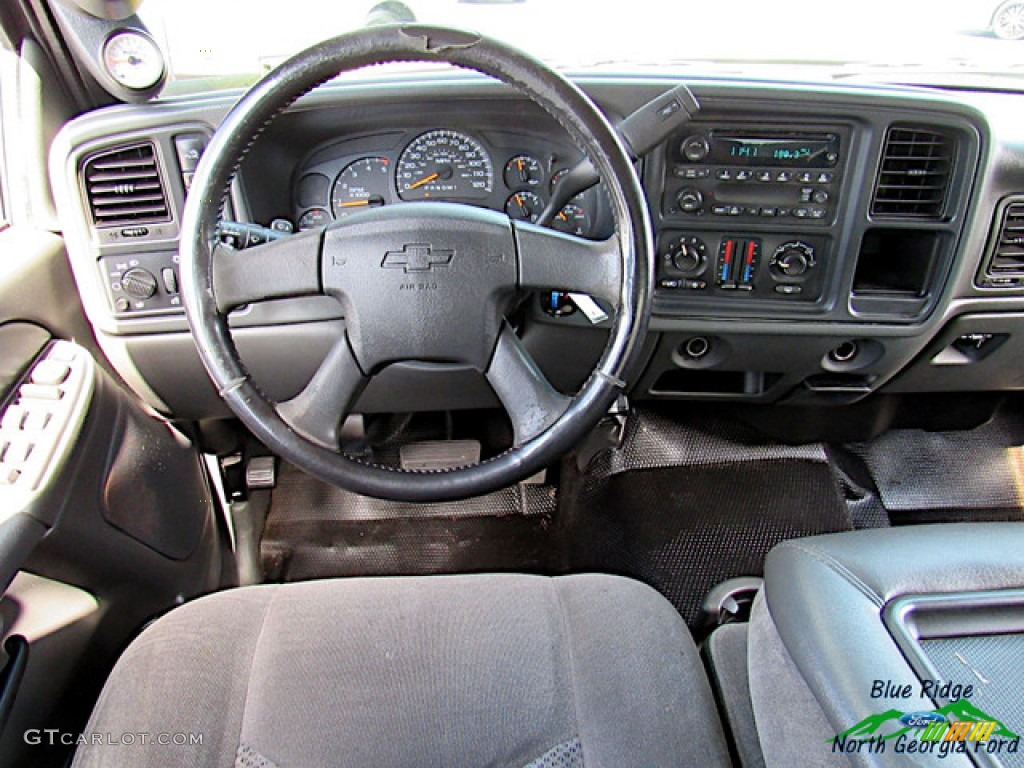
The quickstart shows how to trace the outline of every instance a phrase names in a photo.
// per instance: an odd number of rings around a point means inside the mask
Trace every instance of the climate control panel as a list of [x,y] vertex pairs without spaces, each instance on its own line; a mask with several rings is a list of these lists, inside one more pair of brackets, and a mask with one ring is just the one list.
[[660,295],[699,296],[742,296],[793,301],[816,301],[821,295],[823,280],[822,261],[827,258],[828,238],[815,236],[801,237],[761,233],[701,233],[664,231],[659,239],[659,259],[657,287]]

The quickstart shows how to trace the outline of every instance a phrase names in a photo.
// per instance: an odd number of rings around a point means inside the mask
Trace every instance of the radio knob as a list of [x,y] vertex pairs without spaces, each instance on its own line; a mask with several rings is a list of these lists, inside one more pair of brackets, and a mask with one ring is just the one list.
[[815,253],[812,247],[803,243],[791,242],[780,246],[775,252],[770,265],[771,269],[778,274],[790,278],[794,278],[802,276],[815,266]]
[[706,158],[710,152],[710,146],[706,138],[701,135],[691,135],[683,140],[680,146],[680,151],[683,158],[691,162],[700,162]]
[[685,274],[692,275],[698,274],[704,265],[703,243],[696,239],[691,243],[681,243],[678,251],[674,254],[672,259],[674,268]]
[[686,213],[695,213],[701,210],[703,203],[703,194],[698,190],[691,187],[685,187],[680,189],[676,196],[677,203],[682,211]]

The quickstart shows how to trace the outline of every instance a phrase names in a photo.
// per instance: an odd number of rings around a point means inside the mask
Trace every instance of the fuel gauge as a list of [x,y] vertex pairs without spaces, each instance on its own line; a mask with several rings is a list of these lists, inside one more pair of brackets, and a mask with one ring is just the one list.
[[556,230],[583,237],[589,234],[591,226],[591,216],[583,206],[575,202],[570,202],[555,216],[551,226]]

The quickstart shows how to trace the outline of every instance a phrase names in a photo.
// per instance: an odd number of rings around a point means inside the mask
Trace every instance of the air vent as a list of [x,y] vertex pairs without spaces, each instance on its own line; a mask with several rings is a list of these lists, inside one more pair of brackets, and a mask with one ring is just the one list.
[[923,128],[892,126],[888,131],[871,209],[872,215],[877,218],[938,219],[942,217],[952,170],[955,145],[950,136]]
[[154,148],[150,142],[94,155],[86,161],[83,168],[84,182],[94,223],[102,227],[161,222],[169,220],[169,210]]
[[997,220],[995,235],[992,239],[992,252],[978,284],[985,287],[1020,287],[1024,282],[1024,200],[1006,204]]

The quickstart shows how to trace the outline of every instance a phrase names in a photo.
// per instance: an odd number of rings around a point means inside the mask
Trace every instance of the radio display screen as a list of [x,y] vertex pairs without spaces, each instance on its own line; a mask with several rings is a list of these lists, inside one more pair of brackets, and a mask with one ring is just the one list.
[[835,135],[762,137],[711,134],[708,161],[724,165],[811,167],[835,167],[839,159],[839,137]]

